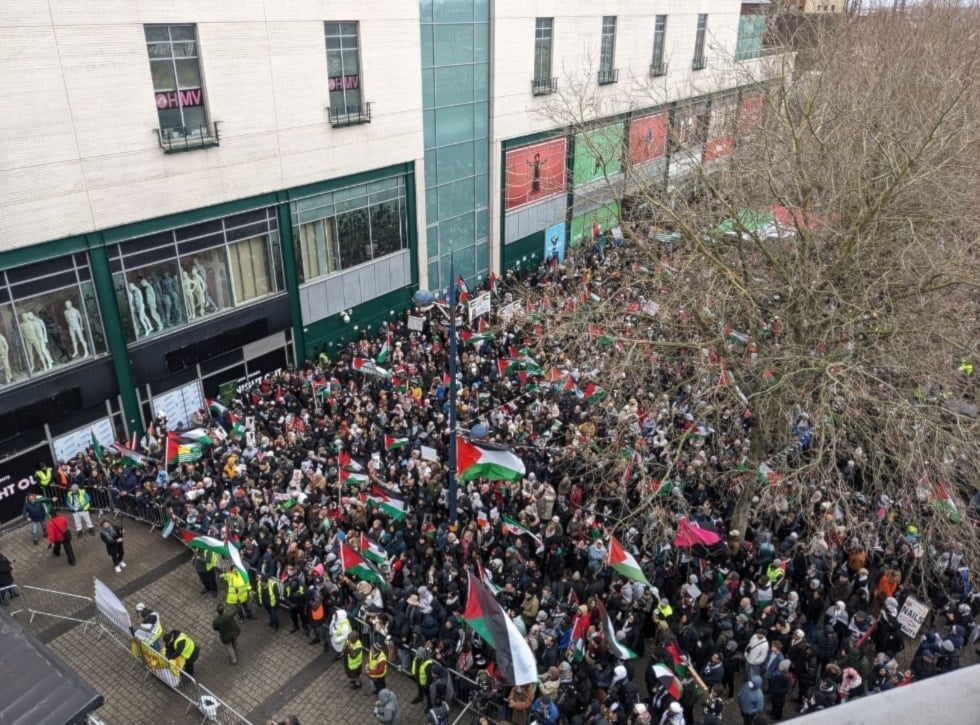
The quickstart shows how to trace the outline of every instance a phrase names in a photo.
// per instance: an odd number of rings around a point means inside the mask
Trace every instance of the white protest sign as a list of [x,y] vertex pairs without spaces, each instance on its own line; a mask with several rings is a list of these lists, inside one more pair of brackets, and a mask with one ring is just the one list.
[[424,318],[420,316],[409,315],[408,317],[407,326],[409,330],[416,331],[422,331],[424,328]]
[[470,300],[469,305],[469,318],[470,322],[483,315],[489,315],[491,308],[491,294],[487,292],[476,297]]
[[897,619],[901,627],[902,633],[908,637],[912,638],[916,637],[929,612],[929,607],[913,597],[908,597],[902,605]]

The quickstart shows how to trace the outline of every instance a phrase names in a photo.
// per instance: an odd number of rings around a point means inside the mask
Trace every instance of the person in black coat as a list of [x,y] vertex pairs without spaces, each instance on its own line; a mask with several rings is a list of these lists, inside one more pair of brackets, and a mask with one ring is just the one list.
[[5,606],[8,604],[8,598],[20,596],[14,586],[14,579],[12,573],[12,563],[0,550],[0,605]]

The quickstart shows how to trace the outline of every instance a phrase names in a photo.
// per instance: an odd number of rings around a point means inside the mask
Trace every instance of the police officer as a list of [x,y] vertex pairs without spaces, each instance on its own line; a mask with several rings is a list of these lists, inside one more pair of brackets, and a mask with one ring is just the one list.
[[165,648],[164,653],[168,660],[172,660],[189,676],[193,677],[194,665],[199,655],[199,649],[189,635],[178,630],[172,630],[163,637]]
[[305,636],[309,634],[309,621],[306,611],[306,595],[304,581],[302,575],[297,572],[294,565],[289,565],[287,569],[287,576],[283,589],[283,596],[289,607],[290,616],[293,626],[290,633],[295,633],[299,630],[301,624]]
[[42,495],[53,498],[53,485],[54,481],[53,477],[54,473],[51,466],[38,460],[34,476],[41,488]]
[[258,604],[264,608],[268,614],[269,620],[267,626],[271,628],[275,631],[278,631],[280,626],[278,611],[278,603],[282,597],[280,584],[276,579],[265,573],[260,573],[257,589],[257,598]]
[[353,689],[359,689],[361,686],[360,678],[364,657],[363,647],[359,636],[356,632],[352,632],[348,635],[348,639],[343,649],[344,662],[347,675],[350,681],[349,686]]
[[244,622],[246,618],[252,620],[256,619],[248,603],[251,588],[248,582],[237,568],[233,567],[221,576],[227,586],[226,603],[237,610],[240,621]]

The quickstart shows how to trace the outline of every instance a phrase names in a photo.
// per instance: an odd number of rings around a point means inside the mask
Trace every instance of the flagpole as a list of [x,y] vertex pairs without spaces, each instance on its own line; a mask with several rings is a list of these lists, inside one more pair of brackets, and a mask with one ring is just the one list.
[[457,303],[456,284],[454,265],[454,257],[451,253],[450,265],[449,300],[450,319],[449,324],[449,402],[450,406],[449,415],[449,425],[450,429],[449,444],[448,499],[448,508],[450,525],[455,527],[457,523],[457,456],[456,446],[457,426],[457,393],[456,389],[457,359],[456,308]]

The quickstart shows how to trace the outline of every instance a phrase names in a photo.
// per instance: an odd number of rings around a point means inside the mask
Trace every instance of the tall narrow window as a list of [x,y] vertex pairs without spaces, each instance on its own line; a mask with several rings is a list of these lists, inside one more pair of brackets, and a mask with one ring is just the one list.
[[367,122],[370,118],[369,110],[362,101],[362,84],[359,55],[358,22],[325,22],[325,33],[330,111],[331,122],[336,126]]
[[535,28],[534,73],[532,85],[532,92],[537,95],[542,95],[554,92],[556,83],[552,76],[553,36],[553,18],[537,18]]
[[698,19],[694,55],[692,65],[692,70],[701,70],[706,67],[705,52],[705,48],[707,21],[708,14],[699,14]]
[[144,29],[158,114],[160,141],[165,150],[183,150],[179,147],[189,141],[196,147],[217,142],[216,134],[209,127],[196,36],[196,26],[192,24],[182,25],[145,25]]
[[653,43],[653,52],[650,70],[652,76],[661,76],[666,74],[667,67],[664,59],[665,51],[665,39],[667,20],[667,15],[657,15],[655,18],[655,23]]
[[616,21],[616,16],[604,16],[602,22],[602,30],[599,63],[598,81],[600,85],[615,83],[618,79],[618,70],[614,68],[615,55]]

